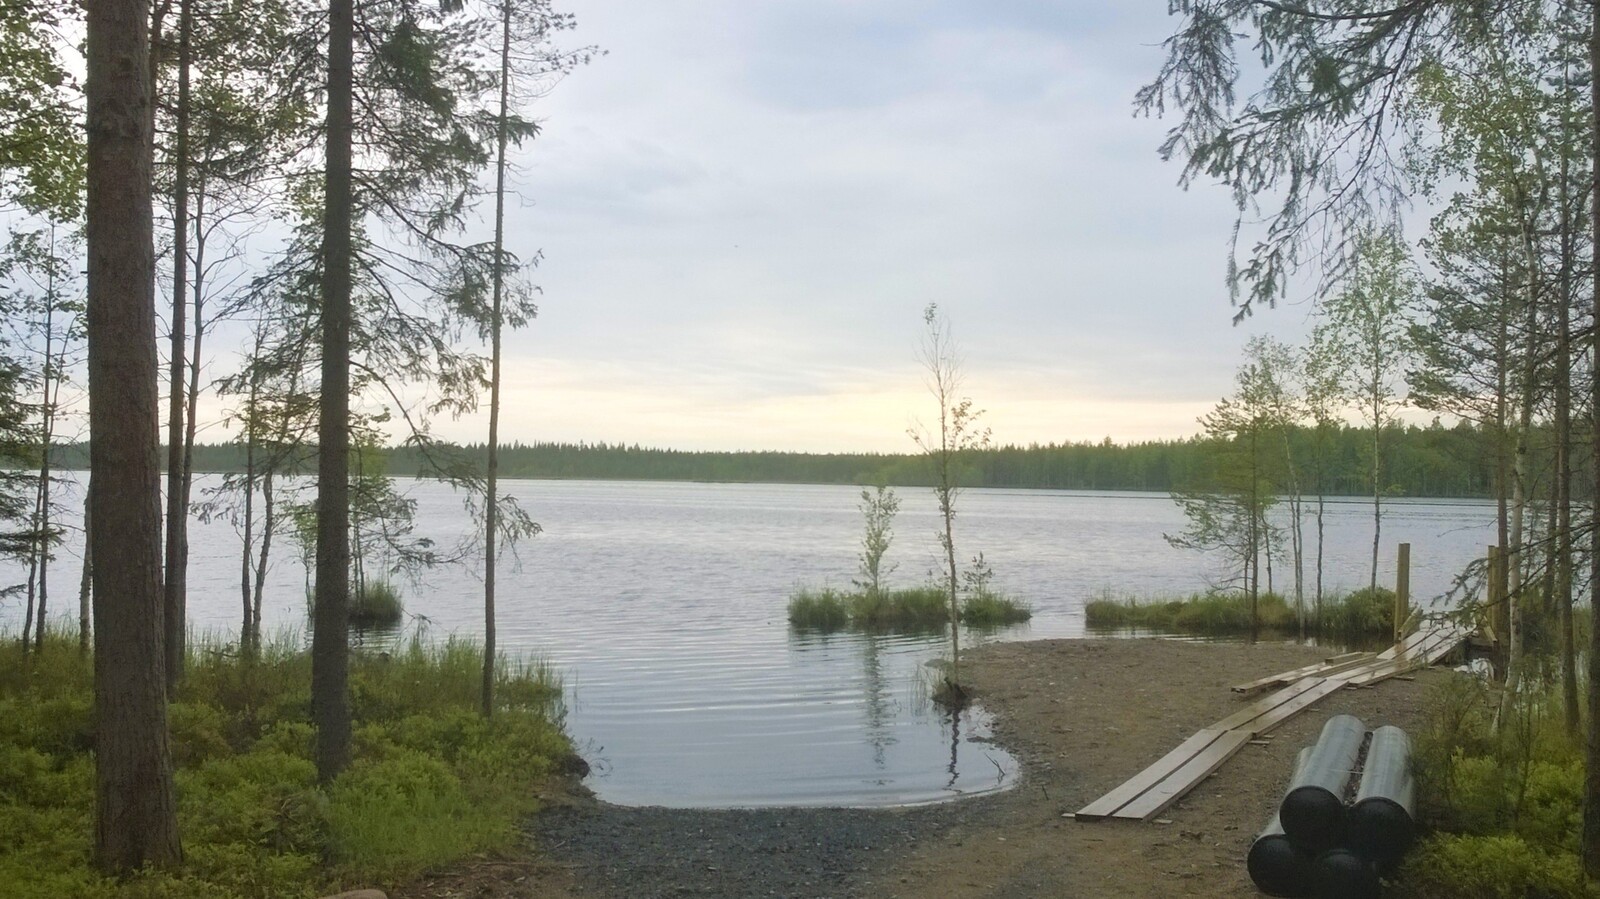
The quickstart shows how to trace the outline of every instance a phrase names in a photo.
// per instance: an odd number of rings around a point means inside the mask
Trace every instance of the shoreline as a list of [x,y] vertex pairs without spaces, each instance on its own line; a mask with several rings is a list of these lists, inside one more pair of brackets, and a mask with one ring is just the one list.
[[1452,675],[1438,668],[1356,690],[1341,690],[1283,724],[1258,746],[1250,745],[1155,822],[1081,822],[1064,817],[1135,773],[1192,733],[1238,708],[1232,684],[1306,664],[1327,652],[1293,644],[1194,643],[1159,639],[1058,639],[984,645],[965,656],[977,700],[994,721],[994,740],[1019,760],[1018,783],[1008,790],[938,804],[890,809],[801,808],[710,810],[614,807],[583,795],[556,797],[530,824],[527,858],[470,864],[420,880],[390,894],[398,899],[434,899],[479,893],[523,899],[680,896],[881,897],[1146,897],[1154,895],[1229,897],[1254,894],[1244,866],[1245,851],[1281,796],[1294,756],[1334,713],[1356,714],[1369,726],[1393,723],[1413,732],[1423,724],[1429,689]]

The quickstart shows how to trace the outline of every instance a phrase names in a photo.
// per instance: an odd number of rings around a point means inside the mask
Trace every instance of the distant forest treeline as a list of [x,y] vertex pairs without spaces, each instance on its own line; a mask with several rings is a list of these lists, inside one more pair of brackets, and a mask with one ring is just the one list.
[[[917,454],[687,451],[605,443],[514,443],[501,449],[502,477],[535,478],[850,484],[886,483],[897,486],[927,486],[930,482],[926,461]],[[1214,447],[1199,438],[1119,444],[1110,441],[998,447],[970,455],[962,483],[973,486],[1099,490],[1166,491],[1181,489],[1201,470]],[[1486,497],[1493,493],[1495,459],[1492,437],[1465,423],[1450,428],[1436,424],[1387,428],[1384,443],[1386,490],[1397,496]],[[1370,494],[1370,430],[1343,426],[1327,434],[1323,484],[1327,495]],[[197,445],[194,456],[197,471],[236,472],[244,470],[244,448],[237,444]],[[400,448],[383,450],[390,474],[402,476],[425,474],[426,465],[416,449]],[[1312,433],[1305,428],[1289,433],[1307,493],[1316,492],[1307,460],[1314,459]],[[87,445],[75,444],[56,448],[57,464],[66,468],[87,468]],[[461,447],[472,458],[481,458],[482,446]]]

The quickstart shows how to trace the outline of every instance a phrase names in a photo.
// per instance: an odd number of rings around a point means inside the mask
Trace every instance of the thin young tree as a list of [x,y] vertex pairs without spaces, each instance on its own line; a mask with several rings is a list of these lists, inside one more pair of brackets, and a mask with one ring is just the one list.
[[189,271],[189,191],[190,161],[189,138],[194,0],[179,0],[178,75],[173,153],[174,183],[172,198],[173,220],[171,314],[170,327],[165,566],[163,609],[165,629],[166,679],[169,692],[182,680],[187,649],[188,495],[184,466],[186,317]]
[[156,368],[151,163],[151,101],[147,73],[149,4],[143,0],[93,0],[87,7],[87,128],[88,358],[92,508],[91,538],[95,544],[94,593],[96,778],[95,859],[103,871],[127,874],[147,865],[166,866],[181,861],[164,679]]
[[990,444],[990,431],[977,423],[984,410],[974,408],[971,399],[961,395],[964,384],[964,366],[947,317],[940,312],[936,304],[930,303],[923,312],[925,329],[917,357],[924,371],[925,385],[938,407],[937,429],[916,425],[907,431],[929,465],[940,518],[938,541],[942,551],[944,569],[940,579],[947,595],[948,621],[951,645],[951,671],[940,694],[952,704],[961,705],[967,695],[960,676],[960,627],[959,576],[954,539],[955,504],[961,491],[962,465],[969,454]]
[[884,579],[895,569],[893,564],[885,564],[884,558],[893,541],[893,521],[899,510],[900,501],[892,488],[881,484],[869,489],[864,488],[860,494],[861,501],[857,507],[863,516],[864,528],[859,556],[860,579],[854,583],[876,600],[882,595]]
[[1369,589],[1376,591],[1382,523],[1382,500],[1384,493],[1384,437],[1406,403],[1405,371],[1414,354],[1411,320],[1417,290],[1403,243],[1397,233],[1373,233],[1359,243],[1348,286],[1326,302],[1324,309],[1331,336],[1346,361],[1345,396],[1357,407],[1364,424],[1370,431],[1368,470],[1373,502],[1373,529]]
[[1259,635],[1262,558],[1277,535],[1267,515],[1277,498],[1274,486],[1280,458],[1274,447],[1273,432],[1278,426],[1272,393],[1275,388],[1256,359],[1243,363],[1235,376],[1235,391],[1200,419],[1207,453],[1205,465],[1194,476],[1194,480],[1172,494],[1188,522],[1183,532],[1163,536],[1171,546],[1220,555],[1223,561],[1226,584],[1240,588],[1249,607],[1251,640]]

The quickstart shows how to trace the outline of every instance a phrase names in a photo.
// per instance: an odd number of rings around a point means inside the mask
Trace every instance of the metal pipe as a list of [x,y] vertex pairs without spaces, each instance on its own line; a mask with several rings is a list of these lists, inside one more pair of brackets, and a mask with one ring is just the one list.
[[[1284,832],[1279,814],[1275,812],[1264,829],[1252,842],[1247,857],[1247,869],[1254,883],[1266,895],[1278,897],[1303,897],[1309,895],[1313,856],[1294,845]],[[1300,777],[1312,753],[1312,747],[1305,747],[1298,755],[1290,780],[1291,788]]]
[[1360,720],[1347,714],[1332,717],[1326,723],[1306,765],[1281,803],[1279,814],[1285,833],[1296,845],[1313,852],[1329,849],[1339,844],[1345,832],[1344,794],[1357,762],[1366,731]]
[[1375,866],[1368,860],[1347,848],[1333,848],[1318,855],[1313,863],[1312,870],[1313,896],[1317,899],[1380,899],[1381,885]]
[[1390,870],[1398,862],[1415,839],[1415,780],[1411,770],[1411,746],[1406,734],[1397,727],[1385,726],[1374,730],[1354,806],[1347,815],[1350,847],[1376,863],[1383,870]]

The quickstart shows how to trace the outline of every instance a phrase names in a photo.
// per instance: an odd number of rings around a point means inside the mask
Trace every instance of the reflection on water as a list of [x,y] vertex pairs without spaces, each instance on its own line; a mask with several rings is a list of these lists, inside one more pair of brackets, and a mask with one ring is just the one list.
[[[945,642],[939,635],[792,633],[785,619],[786,599],[796,586],[848,586],[855,571],[860,533],[857,487],[554,481],[504,483],[545,528],[499,575],[499,646],[549,662],[567,684],[568,725],[598,773],[591,783],[602,798],[619,803],[685,806],[876,805],[928,802],[1013,784],[1016,762],[987,740],[988,722],[980,709],[952,717],[926,701],[927,663],[939,657]],[[965,492],[955,538],[994,567],[997,587],[1034,605],[1033,622],[991,634],[965,633],[962,642],[1084,635],[1083,605],[1108,590],[1134,596],[1194,592],[1214,574],[1204,557],[1170,548],[1161,537],[1184,524],[1166,495],[978,490]],[[1451,577],[1490,540],[1493,509],[1487,502],[1395,501],[1386,506],[1384,541],[1412,542],[1412,590],[1419,599],[1448,588]],[[191,524],[190,608],[192,632],[227,637],[237,626],[239,537],[221,521]],[[481,579],[477,571],[449,567],[405,588],[409,633],[481,635]],[[904,489],[889,560],[899,564],[895,585],[913,585],[939,566],[936,505],[927,491]],[[1366,584],[1370,546],[1370,505],[1328,504],[1327,587],[1344,590]],[[305,631],[305,572],[286,540],[268,576],[264,629]],[[417,531],[447,546],[471,528],[456,496],[442,486],[420,482],[408,489],[419,511]],[[80,534],[73,532],[58,554],[57,571],[78,571]],[[0,598],[0,628],[21,626],[20,603]],[[391,637],[367,632],[356,638],[376,646]],[[1392,558],[1386,557],[1380,579],[1392,579]],[[200,476],[197,492],[216,478]]]

